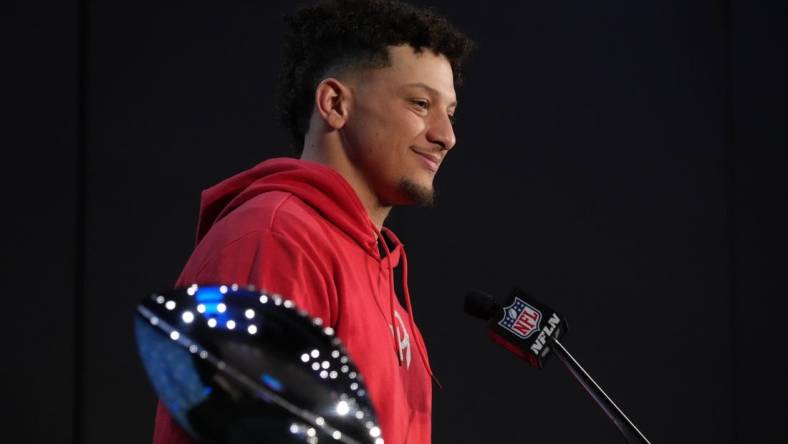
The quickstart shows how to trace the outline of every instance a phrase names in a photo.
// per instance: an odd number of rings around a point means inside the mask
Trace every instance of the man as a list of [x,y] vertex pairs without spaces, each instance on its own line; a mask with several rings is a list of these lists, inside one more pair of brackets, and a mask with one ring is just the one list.
[[[300,160],[272,158],[203,192],[196,247],[179,280],[179,286],[195,283],[244,283],[284,295],[335,330],[362,373],[387,443],[429,443],[431,428],[431,372],[424,343],[414,322],[407,282],[407,263],[402,244],[383,224],[393,205],[430,204],[433,197],[433,178],[455,141],[452,124],[457,105],[455,88],[461,62],[474,45],[445,20],[426,10],[384,0],[329,0],[300,10],[289,20],[280,108],[281,115],[300,149]],[[192,442],[160,404],[157,414],[154,444]],[[401,266],[404,309],[394,291],[394,269]]]

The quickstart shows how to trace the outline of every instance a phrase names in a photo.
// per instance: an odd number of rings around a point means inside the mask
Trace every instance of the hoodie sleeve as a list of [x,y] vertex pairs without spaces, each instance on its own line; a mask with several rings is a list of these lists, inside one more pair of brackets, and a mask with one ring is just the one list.
[[276,293],[294,301],[298,307],[304,309],[313,317],[319,317],[324,321],[324,325],[334,325],[336,318],[336,288],[330,284],[330,267],[313,254],[307,254],[308,246],[302,246],[295,240],[284,234],[269,230],[260,230],[248,233],[231,242],[206,260],[191,280],[186,279],[186,270],[180,280],[180,284],[236,283],[240,285],[252,285],[261,290],[271,293]]

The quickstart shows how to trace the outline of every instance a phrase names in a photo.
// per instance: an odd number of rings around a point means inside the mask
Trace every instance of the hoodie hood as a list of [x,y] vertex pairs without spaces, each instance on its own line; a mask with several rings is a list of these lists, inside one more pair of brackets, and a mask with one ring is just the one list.
[[[326,166],[313,162],[289,158],[278,158],[265,161],[252,168],[227,179],[209,188],[202,192],[196,242],[199,242],[213,225],[242,204],[262,193],[274,191],[282,191],[291,193],[320,213],[340,230],[346,234],[372,256],[380,258],[376,245],[377,231],[356,193],[344,178],[336,171]],[[384,229],[392,240],[398,243],[392,233]]]

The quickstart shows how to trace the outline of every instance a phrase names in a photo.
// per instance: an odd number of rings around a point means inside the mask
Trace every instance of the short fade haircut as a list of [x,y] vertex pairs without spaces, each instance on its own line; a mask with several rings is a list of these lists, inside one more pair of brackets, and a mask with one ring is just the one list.
[[357,69],[361,70],[382,68],[390,65],[388,47],[409,44],[418,54],[427,48],[435,54],[445,56],[452,67],[455,85],[461,85],[461,65],[475,47],[475,43],[458,30],[443,17],[428,9],[390,0],[323,0],[313,5],[302,7],[285,20],[288,26],[284,41],[283,62],[279,88],[279,114],[281,121],[289,131],[297,154],[302,152],[304,139],[314,107],[314,92],[318,84],[331,69]]

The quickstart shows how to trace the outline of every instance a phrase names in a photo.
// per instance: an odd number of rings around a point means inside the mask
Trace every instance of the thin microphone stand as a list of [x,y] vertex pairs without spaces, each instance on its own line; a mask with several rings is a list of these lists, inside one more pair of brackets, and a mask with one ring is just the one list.
[[576,379],[616,426],[629,444],[651,444],[647,439],[629,419],[623,412],[573,357],[569,352],[558,340],[548,336],[553,346],[553,350],[559,358]]

